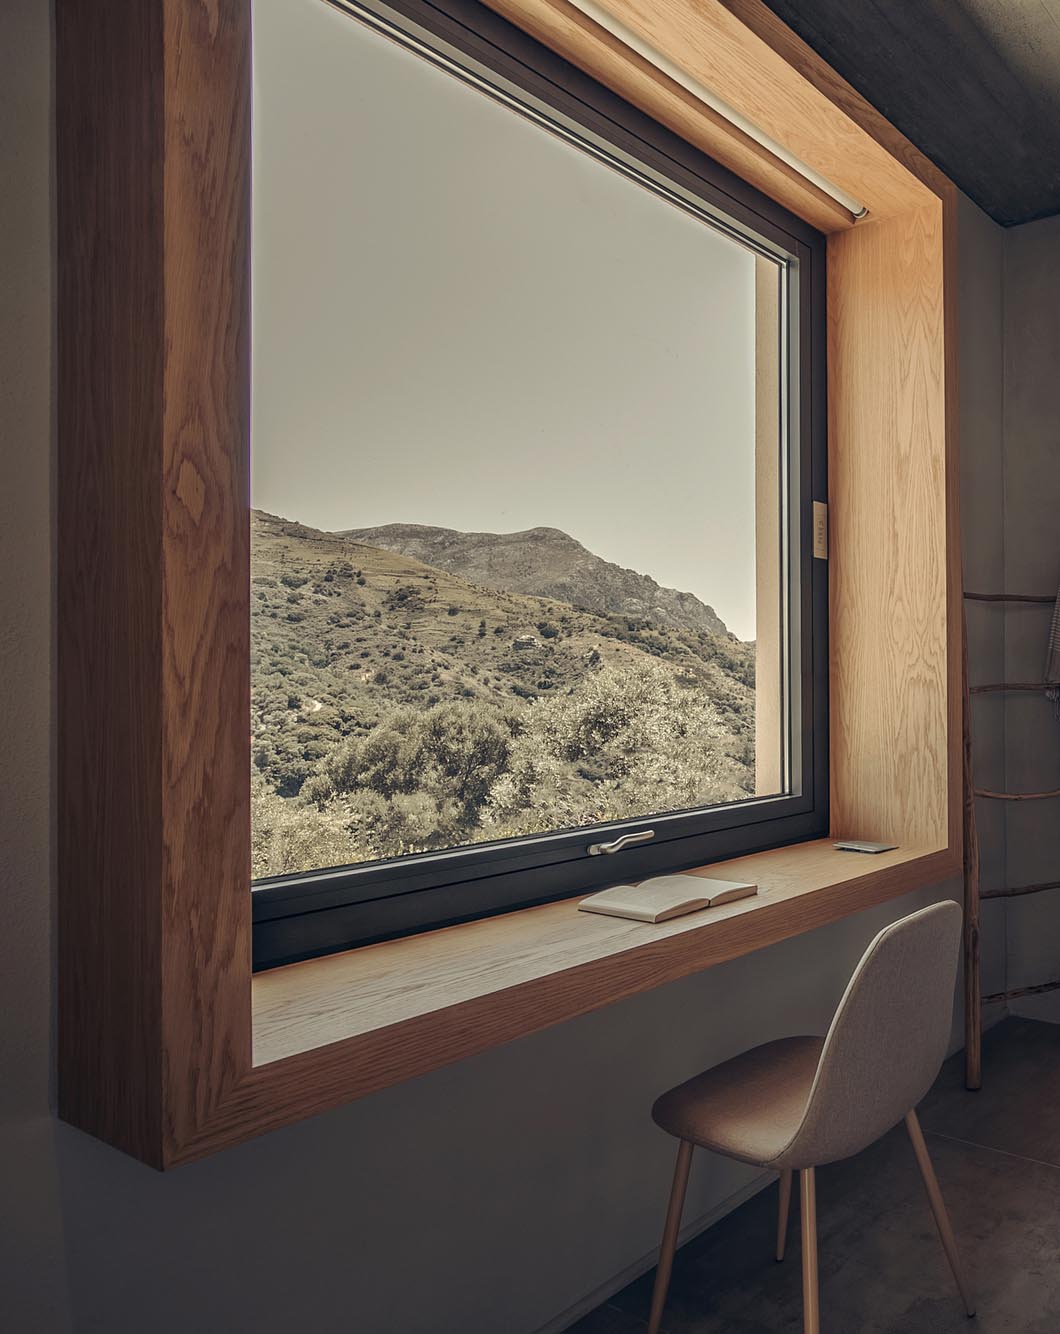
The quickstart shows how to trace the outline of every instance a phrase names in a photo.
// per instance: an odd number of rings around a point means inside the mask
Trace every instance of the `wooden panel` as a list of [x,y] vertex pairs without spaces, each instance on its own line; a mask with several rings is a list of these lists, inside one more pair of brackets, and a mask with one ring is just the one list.
[[751,877],[770,888],[764,900],[727,907],[703,926],[690,918],[653,928],[582,914],[570,903],[557,903],[259,974],[254,979],[256,1065],[195,1137],[174,1148],[168,1164],[194,1160],[225,1146],[306,1117],[778,941],[807,932],[918,887],[942,881],[953,869],[950,854],[908,847],[870,859],[835,852],[826,841],[758,854],[704,869],[704,873]]
[[167,1099],[166,1141],[184,1142],[246,1068],[250,1057],[250,999],[247,981],[251,965],[249,709],[249,409],[250,27],[246,0],[166,0],[166,173],[166,343],[162,489],[163,747],[161,776],[164,832],[162,903],[165,930],[163,1015],[166,1068],[180,1096]]
[[942,266],[942,202],[886,222],[867,221],[853,231],[829,238],[830,558],[833,833],[947,846],[957,808],[957,784],[950,754],[959,734],[952,702],[960,696],[950,665],[952,573],[947,550],[948,474],[944,288]]
[[[833,119],[837,112],[866,135],[877,148],[866,147],[863,139],[857,140],[862,149],[849,167],[863,183],[865,204],[880,218],[927,201],[921,193],[907,194],[897,177],[880,164],[876,148],[881,149],[934,194],[943,195],[953,186],[944,173],[884,115],[879,106],[870,102],[761,0],[718,0],[735,22],[767,46],[783,63],[789,72],[813,88],[825,101],[799,117],[801,135],[811,154],[814,150],[814,116],[821,113],[830,123],[821,137],[826,140],[824,151],[834,151],[837,142]],[[875,193],[877,177],[887,190],[899,190],[889,205]],[[834,171],[845,173],[842,151],[832,158]],[[778,107],[777,123],[782,142],[788,142],[783,133],[783,114]],[[851,177],[829,176],[839,184]],[[803,158],[817,166],[817,157]]]
[[59,1104],[64,1118],[158,1166],[167,1161],[173,1141],[187,1138],[250,1060],[249,745],[249,521],[247,512],[249,16],[243,0],[120,2],[100,8],[64,0],[57,5],[60,283],[59,382],[60,1009]]
[[[931,193],[923,181],[940,182],[942,175],[757,0],[736,4],[721,0],[599,0],[608,12],[802,161],[883,218],[926,203]],[[617,64],[603,49],[616,42],[565,0],[488,0],[489,5],[607,84],[616,76],[624,85],[614,89],[633,100],[654,95],[648,85],[663,86],[663,76],[625,53]],[[741,137],[722,119],[719,130],[730,138],[731,148],[718,141],[700,146],[803,217],[805,204],[775,172],[771,186],[751,177],[768,156],[753,140],[738,147]],[[814,222],[825,232],[836,230],[836,223]],[[641,108],[662,118],[659,109],[644,104]],[[742,154],[738,165],[728,154]]]
[[[579,912],[573,899],[305,962],[254,976],[255,1063],[260,1065],[320,1046],[443,1012],[505,991],[606,962],[609,971],[602,995],[628,994],[746,952],[829,920],[836,907],[829,891],[863,889],[869,879],[881,890],[886,872],[900,885],[900,872],[924,850],[905,848],[868,860],[835,850],[828,840],[745,856],[688,874],[757,881],[761,894],[751,899],[655,925]],[[576,992],[572,977],[564,997],[557,988],[541,988],[532,1023],[548,1023],[555,1006],[565,1015]],[[361,1078],[370,1081],[371,1073],[362,1066]]]
[[257,1066],[201,1136],[181,1149],[179,1160],[192,1158],[484,1050],[837,919],[946,875],[947,857],[910,848],[870,859],[836,852],[825,842],[737,859],[709,872],[753,876],[769,888],[768,896],[752,905],[732,905],[702,925],[691,918],[654,928],[578,913],[572,904],[559,903],[289,967],[254,977]]
[[[963,594],[962,525],[960,507],[960,409],[958,225],[958,194],[951,182],[943,181],[938,188],[942,204],[941,257],[935,256],[934,269],[941,267],[943,291],[943,342],[942,357],[945,377],[943,447],[945,456],[946,629],[945,656],[948,757],[947,795],[949,810],[947,843],[957,867],[963,867],[964,813],[963,752],[964,693],[963,670],[965,612]],[[932,444],[937,449],[939,442],[933,438]]]
[[824,233],[853,225],[852,215],[818,187],[711,109],[565,0],[484,0],[490,7],[641,110]]
[[161,874],[161,769],[160,456],[162,401],[162,29],[158,7],[134,4],[94,7],[63,0],[57,5],[58,419],[60,454],[58,505],[58,678],[59,1108],[61,1116],[149,1162],[161,1159],[161,928],[156,891]]

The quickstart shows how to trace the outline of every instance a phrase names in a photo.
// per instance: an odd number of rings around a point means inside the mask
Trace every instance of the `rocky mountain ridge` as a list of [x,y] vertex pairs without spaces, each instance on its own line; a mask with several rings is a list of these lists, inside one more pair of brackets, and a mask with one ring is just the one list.
[[692,594],[661,586],[652,578],[600,558],[562,530],[542,526],[515,533],[468,532],[414,524],[391,524],[377,527],[345,530],[339,536],[405,555],[474,583],[500,591],[547,598],[568,603],[579,610],[608,615],[622,615],[668,629],[728,635],[727,628],[714,609]]

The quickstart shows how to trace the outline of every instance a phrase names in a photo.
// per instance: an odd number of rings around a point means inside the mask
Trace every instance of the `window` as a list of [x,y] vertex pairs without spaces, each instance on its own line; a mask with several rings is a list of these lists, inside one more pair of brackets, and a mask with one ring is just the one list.
[[[827,828],[826,566],[811,555],[812,500],[825,498],[823,237],[470,0],[384,6],[254,0],[252,736],[255,965],[259,967],[823,834]],[[619,856],[595,851],[631,835]]]

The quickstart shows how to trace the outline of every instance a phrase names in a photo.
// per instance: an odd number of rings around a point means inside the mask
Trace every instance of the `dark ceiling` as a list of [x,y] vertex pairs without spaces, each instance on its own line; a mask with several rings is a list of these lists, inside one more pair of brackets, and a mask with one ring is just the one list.
[[1060,0],[795,0],[766,0],[768,6],[998,222],[1009,226],[1060,212]]

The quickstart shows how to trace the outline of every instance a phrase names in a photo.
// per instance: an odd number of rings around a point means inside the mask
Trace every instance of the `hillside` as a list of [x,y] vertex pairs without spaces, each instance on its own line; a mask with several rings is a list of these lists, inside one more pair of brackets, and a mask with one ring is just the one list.
[[753,790],[753,648],[702,630],[658,628],[630,617],[583,612],[560,600],[497,590],[393,550],[254,512],[252,552],[252,753],[255,778],[255,875],[269,874],[556,828],[747,795]]
[[601,559],[561,530],[544,527],[513,533],[465,533],[450,529],[408,524],[344,531],[343,536],[405,555],[496,590],[555,599],[584,610],[645,620],[663,628],[727,634],[726,627],[714,610],[690,593],[662,587],[652,578]]

